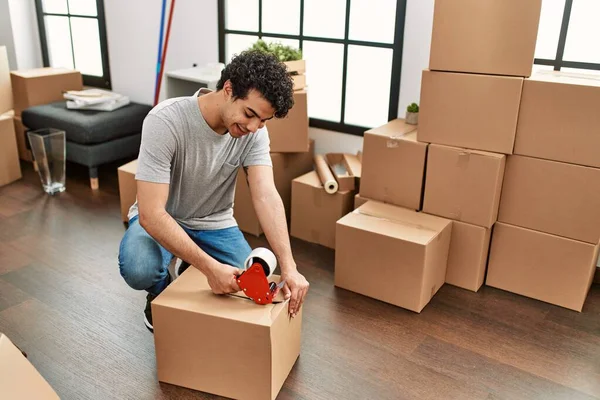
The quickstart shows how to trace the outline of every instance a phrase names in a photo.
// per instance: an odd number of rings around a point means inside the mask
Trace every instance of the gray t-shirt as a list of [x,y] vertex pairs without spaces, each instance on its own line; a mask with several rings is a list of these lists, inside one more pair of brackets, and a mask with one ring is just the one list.
[[[272,166],[270,154],[270,142],[266,127],[240,138],[234,138],[228,134],[220,135],[210,128],[203,116],[198,105],[198,98],[195,96],[174,98],[162,102],[153,109],[144,120],[136,180],[170,184],[166,210],[174,219],[187,228],[197,230],[213,230],[226,228],[238,225],[233,216],[233,206],[236,177],[240,166],[264,165]],[[137,201],[129,210],[129,219],[138,214]]]

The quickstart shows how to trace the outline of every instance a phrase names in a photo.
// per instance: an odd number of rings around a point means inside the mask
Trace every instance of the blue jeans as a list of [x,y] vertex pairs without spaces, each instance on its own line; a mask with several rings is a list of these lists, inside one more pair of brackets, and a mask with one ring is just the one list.
[[[174,256],[151,237],[139,223],[137,215],[129,221],[129,226],[125,233],[120,245],[118,261],[121,275],[129,286],[137,290],[145,290],[154,295],[158,295],[170,282],[168,266]],[[250,246],[237,226],[218,230],[210,230],[202,231],[189,229],[182,226],[184,230],[195,243],[205,252],[219,262],[240,268],[251,251]]]

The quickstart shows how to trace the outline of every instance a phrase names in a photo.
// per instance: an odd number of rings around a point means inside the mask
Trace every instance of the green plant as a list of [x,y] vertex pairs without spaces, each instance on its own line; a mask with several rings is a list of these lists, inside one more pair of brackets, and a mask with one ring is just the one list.
[[264,40],[260,39],[252,45],[251,50],[257,50],[262,51],[273,54],[282,62],[300,60],[302,59],[302,54],[301,50],[294,48],[290,46],[286,46],[278,42],[272,43],[267,44]]
[[419,108],[418,104],[413,102],[413,103],[408,106],[407,107],[407,111],[413,113],[417,113],[419,112]]

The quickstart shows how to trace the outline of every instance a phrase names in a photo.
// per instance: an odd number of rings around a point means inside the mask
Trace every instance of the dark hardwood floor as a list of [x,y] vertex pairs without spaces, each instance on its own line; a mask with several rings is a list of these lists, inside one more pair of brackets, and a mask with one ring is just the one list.
[[[278,398],[282,399],[600,399],[600,286],[593,286],[582,314],[487,287],[474,294],[446,284],[419,315],[333,286],[334,251],[293,239],[293,247],[299,267],[312,284],[305,306],[301,355]],[[100,168],[100,192],[91,192],[85,169],[69,163],[67,191],[54,197],[43,194],[36,173],[24,163],[24,179],[0,189],[0,329],[28,354],[30,360],[63,399],[177,399],[216,398],[210,395],[156,382],[153,338],[142,322],[145,294],[129,288],[120,277],[117,264],[118,245],[125,229],[120,219],[116,166]],[[252,247],[266,244],[264,239],[247,237]]]

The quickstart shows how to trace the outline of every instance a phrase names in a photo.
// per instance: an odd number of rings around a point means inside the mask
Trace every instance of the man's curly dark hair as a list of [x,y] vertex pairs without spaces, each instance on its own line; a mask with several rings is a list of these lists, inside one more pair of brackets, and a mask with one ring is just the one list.
[[247,98],[249,91],[253,89],[259,91],[275,110],[274,118],[283,118],[294,105],[293,94],[293,81],[287,71],[287,67],[273,55],[259,50],[247,50],[234,57],[231,61],[223,70],[216,90],[221,90],[227,80],[231,81],[234,99],[243,99]]

